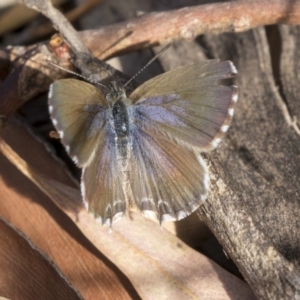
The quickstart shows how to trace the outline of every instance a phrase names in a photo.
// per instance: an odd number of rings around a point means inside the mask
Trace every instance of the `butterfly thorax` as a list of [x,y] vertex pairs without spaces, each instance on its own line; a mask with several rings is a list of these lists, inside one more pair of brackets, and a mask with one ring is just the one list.
[[107,100],[110,107],[113,107],[116,102],[122,99],[125,104],[127,98],[126,95],[125,91],[123,88],[119,87],[115,81],[113,81],[112,83],[111,81],[111,86],[110,91],[106,96],[106,100]]

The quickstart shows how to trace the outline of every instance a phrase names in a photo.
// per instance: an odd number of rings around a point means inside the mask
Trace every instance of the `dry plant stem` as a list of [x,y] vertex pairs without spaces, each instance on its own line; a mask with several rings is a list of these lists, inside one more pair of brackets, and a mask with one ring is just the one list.
[[[1,36],[6,33],[11,32],[19,28],[34,19],[38,13],[30,9],[26,9],[23,5],[14,5],[4,13],[1,15],[0,26],[0,36]],[[58,6],[62,4],[64,2],[66,2],[66,0],[54,0],[53,3],[54,6]]]
[[[0,85],[1,96],[0,107],[0,114],[8,117],[11,115],[27,101],[41,92],[48,90],[50,82],[59,79],[63,76],[61,71],[48,66],[45,60],[51,59],[51,55],[44,44],[37,44],[27,47],[12,47],[0,50],[0,58],[12,62],[12,70],[8,77]],[[103,80],[103,84],[108,85],[112,79],[115,80],[121,84],[127,81],[128,77],[105,63],[95,58],[78,36],[78,34],[63,15],[53,7],[49,1],[42,1],[29,0],[25,1],[18,1],[43,13],[50,18],[65,39],[70,44],[74,57],[74,63],[84,76],[89,77],[95,81],[99,81]],[[133,81],[128,88],[129,92],[133,90],[137,85]]]
[[[89,11],[94,7],[103,1],[104,0],[88,0],[80,5],[69,12],[66,13],[66,18],[71,22],[73,22]],[[51,23],[50,22],[48,23],[43,25],[43,27],[40,27],[32,29],[31,33],[34,38],[38,38],[39,39],[46,36],[52,34],[50,33],[54,33],[54,29]]]
[[[192,39],[201,34],[206,33],[212,33],[219,34],[225,32],[242,32],[260,26],[281,23],[296,25],[294,24],[300,24],[300,2],[289,0],[276,0],[272,1],[266,0],[237,0],[224,3],[219,3],[189,7],[171,11],[150,13],[124,22],[104,27],[99,30],[82,31],[81,37],[97,57],[104,58],[150,46],[166,43],[180,39]],[[115,40],[123,36],[132,31],[132,34],[121,42],[112,47],[106,52],[102,54],[103,50],[114,44]]]
[[[219,33],[229,31],[242,31],[262,25],[279,23],[294,24],[300,23],[300,3],[296,1],[275,0],[271,2],[266,0],[258,1],[240,1],[197,6],[161,13],[152,13],[124,22],[104,27],[99,30],[84,31],[79,34],[82,40],[96,56],[103,59],[127,52],[183,38],[192,38],[199,34],[212,32]],[[88,50],[78,37],[78,35],[61,13],[57,12],[48,1],[30,0],[18,0],[23,3],[42,12],[48,16],[76,53],[76,57],[85,58],[76,65],[88,76],[93,73],[98,75],[97,81],[107,77],[106,84],[113,78],[121,83],[126,81],[127,77],[105,64],[97,61],[95,69],[95,61],[91,57]],[[0,103],[0,114],[8,116],[12,114],[24,103],[40,92],[48,89],[49,83],[39,81],[39,86],[34,86],[30,83],[37,81],[31,73],[27,75],[22,73],[23,83],[19,84],[19,74],[13,74],[11,79],[2,83],[0,89],[3,100]],[[0,56],[12,61],[6,53],[15,52],[22,56],[27,50],[19,51],[19,47],[0,50]],[[61,72],[57,70],[52,70],[57,73],[51,76],[53,80],[61,79]],[[44,59],[35,60],[42,65],[49,58],[45,55]],[[44,46],[36,45],[36,52],[41,51]],[[133,82],[128,91],[133,90],[136,86]],[[23,66],[24,70],[29,65],[27,60]],[[22,89],[28,91],[30,87],[31,93],[23,93]],[[86,61],[90,59],[90,64]]]
[[[51,70],[44,60],[50,58],[49,50],[42,44],[36,44],[36,45],[25,47],[14,47],[10,49],[6,49],[0,50],[0,57],[8,57],[11,62],[12,67],[10,73],[0,85],[1,96],[0,103],[0,115],[4,115],[8,118],[11,115],[26,102],[47,89],[51,81]],[[54,74],[58,75],[56,70]]]
[[55,27],[71,46],[75,54],[87,55],[91,54],[87,47],[83,44],[78,36],[77,32],[75,30],[68,21],[63,14],[62,14],[52,6],[51,1],[47,0],[42,1],[36,0],[19,0],[20,3],[24,3],[28,7],[38,11],[48,17],[53,23]]
[[127,76],[116,70],[109,65],[95,58],[91,52],[84,43],[83,43],[78,34],[63,14],[53,7],[50,0],[46,0],[42,1],[38,0],[19,0],[19,2],[26,4],[30,8],[34,9],[42,13],[50,19],[55,27],[63,37],[69,45],[72,50],[73,54],[73,62],[76,67],[80,70],[83,75],[88,77],[95,81],[99,81],[106,80],[109,82],[113,79],[121,83],[128,80]]

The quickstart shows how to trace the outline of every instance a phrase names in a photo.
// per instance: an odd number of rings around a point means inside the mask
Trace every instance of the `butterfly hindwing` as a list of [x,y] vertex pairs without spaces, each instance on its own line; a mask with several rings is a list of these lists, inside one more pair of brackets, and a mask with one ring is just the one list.
[[83,169],[81,185],[82,195],[83,193],[83,199],[89,212],[102,223],[110,226],[117,219],[122,216],[126,209],[126,200],[123,188],[123,178],[122,173],[119,167],[115,146],[113,140],[114,136],[110,134],[110,129],[107,134],[104,129],[102,134],[107,137],[98,136],[106,141],[105,142],[102,148],[98,147],[95,152],[95,154],[87,167]]
[[186,148],[181,147],[180,145],[163,135],[158,134],[153,137],[138,127],[132,127],[132,152],[131,163],[130,182],[136,205],[147,217],[154,218],[158,218],[160,222],[174,220],[180,220],[196,210],[199,206],[206,198],[209,182],[209,176],[205,165],[199,153],[195,153]]

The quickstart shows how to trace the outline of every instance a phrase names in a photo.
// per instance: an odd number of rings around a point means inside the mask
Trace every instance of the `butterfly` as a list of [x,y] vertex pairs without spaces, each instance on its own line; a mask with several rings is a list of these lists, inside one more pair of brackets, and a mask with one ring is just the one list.
[[81,188],[82,197],[87,209],[96,219],[109,226],[131,208],[135,207],[149,218],[156,218],[161,222],[183,219],[194,211],[206,200],[210,183],[208,170],[199,152],[211,151],[219,144],[224,134],[228,129],[234,113],[234,105],[238,98],[237,86],[222,86],[220,81],[234,76],[237,72],[231,61],[209,60],[173,70],[152,78],[137,88],[127,98],[125,89],[112,82],[111,89],[106,95],[95,85],[76,79],[64,79],[56,81],[51,85],[49,93],[49,111],[54,125],[66,150],[75,163],[82,169]]

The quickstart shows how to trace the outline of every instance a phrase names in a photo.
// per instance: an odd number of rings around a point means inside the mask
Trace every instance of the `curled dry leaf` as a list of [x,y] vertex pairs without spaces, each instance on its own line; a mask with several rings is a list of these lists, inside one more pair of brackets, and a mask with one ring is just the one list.
[[54,299],[83,299],[79,293],[67,280],[53,262],[40,251],[29,241],[27,237],[22,234],[1,217],[0,220],[0,263],[1,267],[0,278],[0,294],[11,299],[43,299],[47,300]]
[[[111,233],[107,227],[101,226],[86,212],[81,203],[79,190],[51,177],[35,164],[35,168],[31,167],[32,156],[26,157],[27,164],[21,158],[6,142],[13,144],[8,136],[4,135],[4,140],[0,142],[0,147],[5,156],[42,190],[76,225],[84,235],[94,246],[120,269],[129,279],[140,296],[144,299],[162,298],[171,299],[256,299],[246,284],[221,268],[216,264],[190,248],[177,238],[156,224],[137,214],[131,214],[131,218],[125,217],[115,225]],[[47,162],[49,165],[54,164],[63,171],[63,166],[58,167],[57,162],[46,151],[40,148],[40,157],[48,156]],[[38,142],[26,133],[27,142],[33,146]],[[15,124],[10,124],[5,130],[14,130]],[[21,133],[23,129],[18,128],[20,136],[20,143],[25,133]],[[85,266],[82,260],[82,272],[85,273]],[[39,160],[38,152],[33,160]],[[52,252],[51,244],[46,251]],[[67,270],[71,273],[65,275],[72,278],[71,270]],[[76,239],[79,232],[73,236]],[[22,152],[19,147],[18,152]]]
[[[50,257],[74,286],[78,289],[85,299],[125,299],[139,298],[126,277],[95,248],[80,232],[64,213],[53,204],[46,195],[42,192],[16,169],[4,156],[0,153],[0,197],[1,201],[0,210],[0,215],[6,219],[29,237],[35,245]],[[41,170],[49,178],[55,177],[60,183],[70,187],[77,187],[74,182],[66,172],[60,162],[53,158],[40,140],[36,140],[29,131],[24,128],[22,123],[15,122],[13,126],[10,122],[3,131],[3,135],[6,140],[14,149],[18,149],[18,154],[35,168]],[[23,164],[19,162],[19,167],[26,168],[27,163]]]

